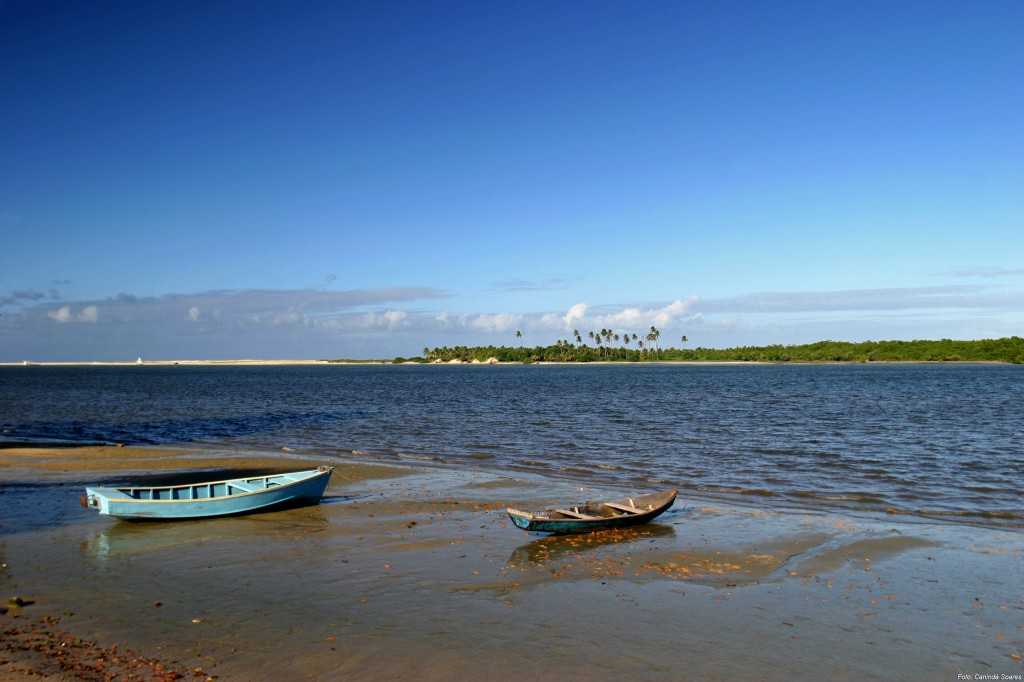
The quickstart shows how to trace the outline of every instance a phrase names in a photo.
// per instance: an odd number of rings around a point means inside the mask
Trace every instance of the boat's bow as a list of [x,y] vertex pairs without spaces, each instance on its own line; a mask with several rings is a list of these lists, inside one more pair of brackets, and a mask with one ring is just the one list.
[[511,508],[507,508],[506,511],[513,522],[517,527],[528,530],[533,517],[531,513],[518,510]]

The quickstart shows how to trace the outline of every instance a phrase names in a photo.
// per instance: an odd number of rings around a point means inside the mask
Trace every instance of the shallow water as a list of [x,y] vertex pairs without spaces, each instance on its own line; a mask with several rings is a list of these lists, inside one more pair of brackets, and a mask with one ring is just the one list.
[[457,367],[417,366],[0,368],[0,439],[12,441],[35,438],[138,443],[189,443],[233,448],[280,449],[387,460],[427,461],[509,471],[525,471],[597,484],[642,488],[671,485],[709,496],[758,496],[759,504],[931,513],[972,522],[1020,525],[1024,512],[1019,492],[1024,486],[1024,367],[962,365],[644,366],[535,366]]
[[512,501],[532,509],[556,499],[602,498],[612,492],[529,475],[521,481],[495,481],[481,473],[421,470],[406,477],[334,486],[330,493],[348,496],[343,503],[231,518],[165,524],[116,522],[76,507],[67,491],[41,486],[19,497],[18,508],[31,515],[50,507],[55,499],[68,502],[62,523],[0,536],[0,586],[36,600],[23,616],[57,615],[70,632],[143,651],[186,669],[199,666],[225,680],[336,679],[491,679],[582,680],[747,679],[753,669],[757,680],[830,679],[875,680],[956,679],[956,672],[1017,673],[1024,639],[1021,623],[1022,539],[1017,531],[851,518],[843,515],[776,512],[716,503],[702,506],[677,505],[654,524],[627,530],[568,537],[546,537],[520,532],[497,507]]

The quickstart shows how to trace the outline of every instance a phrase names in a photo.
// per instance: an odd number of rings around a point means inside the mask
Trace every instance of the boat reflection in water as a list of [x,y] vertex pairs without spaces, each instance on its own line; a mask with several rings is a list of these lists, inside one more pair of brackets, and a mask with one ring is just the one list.
[[542,568],[551,563],[573,558],[602,548],[614,552],[617,547],[626,545],[635,550],[635,544],[645,541],[667,540],[675,537],[675,528],[670,525],[650,523],[645,525],[616,529],[612,529],[583,534],[561,535],[546,536],[520,546],[513,551],[506,562],[506,567],[525,571],[534,568]]
[[280,540],[293,540],[306,534],[322,532],[327,529],[330,521],[319,506],[308,506],[273,512],[235,517],[212,519],[179,521],[173,524],[141,523],[129,521],[119,521],[101,530],[81,544],[82,554],[100,561],[155,552],[175,551],[180,552],[188,547],[202,544],[231,542],[243,539],[272,542]]

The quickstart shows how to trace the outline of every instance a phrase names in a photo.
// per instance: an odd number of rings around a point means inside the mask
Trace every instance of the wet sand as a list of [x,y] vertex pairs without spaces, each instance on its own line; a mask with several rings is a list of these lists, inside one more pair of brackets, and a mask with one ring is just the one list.
[[[0,451],[0,580],[6,592],[36,602],[0,616],[5,646],[20,640],[6,632],[52,618],[42,629],[87,640],[106,652],[115,645],[167,670],[194,671],[228,680],[315,679],[507,679],[529,677],[544,680],[781,679],[955,680],[957,673],[1021,674],[1024,649],[1024,536],[1018,531],[900,518],[783,511],[683,499],[656,523],[630,530],[566,537],[531,536],[513,527],[502,510],[507,505],[529,509],[561,502],[621,496],[621,491],[579,487],[564,481],[439,468],[421,469],[343,463],[320,506],[233,518],[160,524],[117,522],[79,508],[77,498],[84,481],[117,479],[129,472],[164,477],[171,468],[236,470],[310,462],[309,458],[283,461],[274,452],[233,458],[179,449],[99,448],[91,450]],[[56,655],[6,647],[2,665],[41,668]]]
[[[384,478],[406,474],[405,470],[388,466],[348,462],[339,464],[335,459],[306,457],[292,454],[288,451],[255,454],[213,450],[201,451],[184,448],[104,446],[74,447],[0,447],[0,482],[34,481],[45,480],[67,481],[71,474],[108,476],[141,473],[143,481],[151,479],[154,471],[178,480],[177,472],[205,472],[236,473],[240,476],[253,472],[276,472],[312,468],[324,464],[331,464],[338,467],[332,476],[332,484],[337,485],[341,481],[351,482],[371,478]],[[133,481],[141,480],[139,476],[132,476]]]

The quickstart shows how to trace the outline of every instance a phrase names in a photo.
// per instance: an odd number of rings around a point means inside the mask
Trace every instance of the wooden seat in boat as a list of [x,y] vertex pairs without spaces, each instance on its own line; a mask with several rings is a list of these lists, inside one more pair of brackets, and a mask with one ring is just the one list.
[[613,509],[630,513],[637,514],[643,513],[645,511],[630,505],[613,502],[605,502],[604,505]]
[[559,509],[555,509],[556,512],[574,518],[584,520],[591,520],[601,518],[599,517],[593,516],[580,513],[575,511]]

